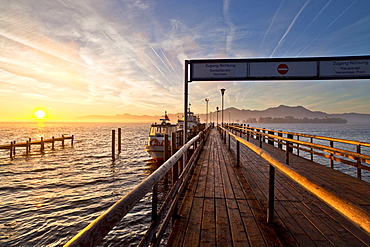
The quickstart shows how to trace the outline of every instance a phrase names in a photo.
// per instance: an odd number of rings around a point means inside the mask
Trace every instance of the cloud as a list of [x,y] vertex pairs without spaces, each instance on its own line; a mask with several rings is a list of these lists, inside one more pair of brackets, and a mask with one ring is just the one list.
[[[342,6],[329,18],[323,12],[330,1],[325,6],[308,1],[304,3],[296,3],[287,9],[286,1],[273,5],[262,2],[239,2],[227,0],[221,2],[201,1],[195,6],[192,2],[176,1],[167,2],[155,1],[123,0],[117,1],[84,0],[66,1],[29,0],[2,0],[0,21],[0,80],[1,86],[0,97],[21,98],[19,104],[26,99],[41,101],[45,103],[56,102],[75,104],[74,108],[97,110],[113,115],[119,113],[160,114],[163,110],[182,111],[184,72],[184,61],[188,59],[211,58],[257,57],[275,55],[286,44],[295,51],[307,53],[310,47],[318,41],[328,55],[334,55],[355,50],[359,52],[367,50],[369,41],[368,14],[362,13],[357,20],[352,19],[344,26],[341,21],[359,9],[358,4]],[[240,108],[257,107],[261,109],[278,104],[283,98],[287,103],[289,98],[309,104],[310,100],[301,93],[300,86],[291,88],[291,84],[279,83],[267,84],[263,82],[202,82],[190,84],[190,100],[193,104],[194,111],[204,111],[204,98],[210,98],[210,106],[220,105],[220,87],[227,88],[227,104]],[[328,33],[321,33],[322,29],[317,30],[317,22],[326,17],[324,24],[332,27]],[[278,86],[279,92],[269,89],[267,85]],[[296,37],[294,30],[302,30]],[[321,91],[322,86],[316,85],[316,90]],[[325,37],[325,41],[321,42],[319,38]],[[315,45],[316,53],[320,47]],[[353,48],[348,44],[357,44]],[[289,43],[291,36],[294,42]],[[311,13],[316,15],[308,18]]]

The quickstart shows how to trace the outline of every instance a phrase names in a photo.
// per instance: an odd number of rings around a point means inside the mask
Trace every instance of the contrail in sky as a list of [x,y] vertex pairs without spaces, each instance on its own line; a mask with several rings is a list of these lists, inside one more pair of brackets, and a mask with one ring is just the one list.
[[[154,53],[162,63],[167,69],[169,72],[170,70],[170,69],[167,65],[155,50],[152,46],[153,45],[149,44],[150,47]],[[164,77],[164,79],[165,77],[167,81],[171,83],[172,86],[173,84],[163,72],[157,65],[153,62],[155,65],[155,66],[158,70]]]
[[319,16],[327,7],[332,1],[332,0],[328,1],[327,3],[321,10],[314,18],[306,27],[304,30],[299,36],[296,40],[291,46],[284,54],[283,57],[287,54],[290,50],[297,42],[306,31],[316,20]]
[[231,47],[231,42],[233,41],[233,37],[235,32],[235,27],[231,21],[229,14],[230,0],[224,0],[223,3],[223,13],[225,21],[229,28],[229,30],[226,36],[226,53],[228,57],[229,55],[229,51]]
[[181,82],[181,79],[177,72],[172,65],[171,62],[170,62],[165,54],[161,48],[160,50],[163,56],[166,60],[169,65],[174,73],[175,73],[177,77]]
[[264,35],[260,48],[260,51],[264,43],[265,39],[271,28],[274,23],[278,13],[279,13],[280,10],[284,2],[284,0],[282,0],[276,11],[270,24]]
[[316,36],[316,38],[309,43],[296,57],[300,56],[300,54],[301,54],[314,42],[331,26],[345,13],[357,2],[357,0],[354,2],[345,9],[336,19],[327,26],[325,30],[320,33],[320,34]]
[[286,31],[282,37],[279,41],[275,48],[270,56],[271,58],[275,52],[287,35],[290,31],[293,26],[300,15],[305,8],[311,0],[308,0],[302,7],[294,18],[293,20]]

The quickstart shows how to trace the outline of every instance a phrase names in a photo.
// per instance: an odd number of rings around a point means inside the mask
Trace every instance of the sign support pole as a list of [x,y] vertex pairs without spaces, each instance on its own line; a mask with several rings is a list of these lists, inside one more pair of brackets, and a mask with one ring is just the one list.
[[188,60],[185,60],[185,73],[184,92],[184,123],[183,134],[184,146],[187,142],[188,124],[188,72],[189,64],[190,64]]
[[[188,108],[188,70],[190,62],[187,60],[185,60],[185,70],[184,93],[184,113],[183,138],[183,145],[185,145],[186,144],[188,140],[187,136],[188,130]],[[187,153],[186,151],[183,155],[183,164],[186,165],[187,163]]]

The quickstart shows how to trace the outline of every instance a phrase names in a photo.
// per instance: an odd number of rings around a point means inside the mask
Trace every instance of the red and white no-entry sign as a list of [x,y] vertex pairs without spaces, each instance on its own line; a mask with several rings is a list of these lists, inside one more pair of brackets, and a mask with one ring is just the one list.
[[289,69],[289,67],[285,64],[280,64],[279,66],[278,64],[277,71],[278,73],[282,75],[284,75],[288,73]]

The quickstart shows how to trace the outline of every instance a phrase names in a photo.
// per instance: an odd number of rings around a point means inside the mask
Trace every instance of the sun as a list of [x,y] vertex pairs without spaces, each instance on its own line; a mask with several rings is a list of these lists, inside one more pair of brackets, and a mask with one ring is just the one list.
[[35,110],[34,114],[37,119],[45,119],[46,116],[46,112],[44,110],[40,109],[36,111]]

